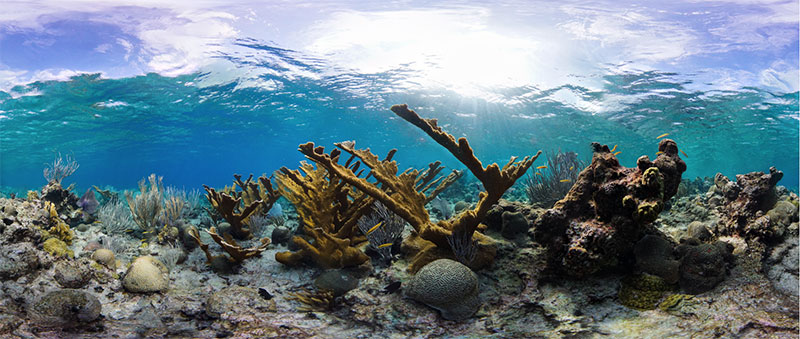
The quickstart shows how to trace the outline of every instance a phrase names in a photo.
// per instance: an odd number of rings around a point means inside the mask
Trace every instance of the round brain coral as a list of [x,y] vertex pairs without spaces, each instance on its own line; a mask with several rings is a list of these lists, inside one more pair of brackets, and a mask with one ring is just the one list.
[[445,319],[458,321],[466,319],[476,312],[481,303],[478,294],[478,279],[474,272],[464,265],[456,261],[448,259],[440,259],[432,262],[420,269],[409,283],[405,291],[406,296],[438,310]]

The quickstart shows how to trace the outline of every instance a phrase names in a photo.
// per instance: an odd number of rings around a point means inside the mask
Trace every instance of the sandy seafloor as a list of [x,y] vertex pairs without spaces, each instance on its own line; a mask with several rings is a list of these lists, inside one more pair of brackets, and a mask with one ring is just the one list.
[[[731,244],[734,252],[723,281],[709,291],[689,296],[676,287],[662,296],[684,295],[676,304],[650,310],[636,310],[620,303],[619,293],[623,279],[635,272],[631,269],[602,273],[579,279],[545,273],[542,249],[526,235],[508,240],[492,229],[486,232],[499,242],[497,259],[491,268],[478,271],[481,305],[474,315],[465,321],[445,321],[435,309],[404,297],[401,289],[387,294],[384,288],[391,283],[410,279],[405,258],[400,257],[387,267],[374,260],[356,288],[337,298],[332,310],[303,312],[301,303],[290,299],[291,293],[313,288],[314,279],[322,270],[311,267],[287,267],[275,261],[275,253],[286,250],[286,245],[272,243],[261,256],[247,260],[233,274],[216,274],[206,263],[204,254],[197,247],[184,254],[179,245],[177,263],[170,266],[168,289],[160,293],[130,293],[120,283],[130,262],[140,254],[162,258],[175,249],[154,242],[142,246],[135,236],[118,236],[112,247],[101,223],[91,222],[74,228],[76,236],[69,247],[75,257],[56,257],[44,251],[37,220],[47,220],[41,199],[0,198],[2,256],[0,262],[0,337],[41,338],[212,338],[216,337],[347,338],[526,338],[537,337],[560,338],[626,337],[631,338],[798,338],[798,227],[796,207],[789,217],[781,241],[757,248],[734,236],[710,238]],[[686,236],[689,223],[700,222],[712,231],[723,210],[712,183],[673,199],[654,224],[677,243]],[[100,315],[91,321],[63,323],[57,316],[43,317],[36,303],[51,291],[65,289],[64,284],[93,295],[101,302]],[[93,250],[103,246],[116,249],[116,268],[109,268],[90,259]],[[284,207],[289,229],[299,224],[291,208]],[[186,222],[203,227],[202,213],[194,211]],[[778,186],[780,200],[797,201],[796,195]],[[220,248],[201,231],[212,252]],[[258,293],[260,288],[272,295],[271,300]],[[452,205],[458,196],[445,195]],[[261,232],[271,234],[273,225]]]

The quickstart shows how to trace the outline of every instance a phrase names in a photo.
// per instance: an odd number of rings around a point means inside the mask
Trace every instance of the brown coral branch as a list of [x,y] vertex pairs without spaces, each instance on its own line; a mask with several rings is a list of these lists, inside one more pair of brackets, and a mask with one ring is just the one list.
[[[370,259],[354,246],[366,240],[356,233],[357,221],[368,212],[373,199],[362,192],[353,189],[337,177],[320,168],[315,169],[313,165],[303,162],[298,170],[293,170],[283,167],[275,175],[278,188],[282,195],[294,205],[302,222],[304,233],[310,238],[294,237],[293,242],[301,249],[294,252],[282,252],[276,254],[276,260],[287,265],[295,265],[305,262],[310,262],[324,268],[337,268],[360,265]],[[351,167],[357,169],[356,164]]]
[[238,212],[242,197],[234,197],[226,193],[222,193],[218,192],[213,188],[203,185],[207,193],[207,198],[210,203],[231,226],[230,232],[235,238],[243,240],[248,239],[252,237],[250,230],[244,226],[244,222],[249,216],[253,214],[262,202],[262,200],[258,200],[254,201],[248,205],[240,212]]
[[220,245],[225,252],[229,254],[233,261],[238,264],[242,263],[246,259],[260,255],[260,253],[264,251],[271,241],[270,239],[265,237],[260,239],[260,244],[254,247],[246,248],[241,247],[240,245],[236,243],[229,233],[225,233],[223,237],[218,234],[215,227],[212,227],[206,231],[212,238],[216,242]]

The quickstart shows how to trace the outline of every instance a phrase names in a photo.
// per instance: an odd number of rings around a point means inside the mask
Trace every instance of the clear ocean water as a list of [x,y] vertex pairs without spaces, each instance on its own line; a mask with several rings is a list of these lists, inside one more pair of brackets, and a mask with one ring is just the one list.
[[37,189],[46,183],[41,170],[59,153],[72,156],[81,166],[65,183],[76,183],[79,192],[92,185],[132,188],[151,172],[163,176],[165,185],[193,188],[230,185],[233,174],[270,173],[283,166],[295,169],[303,158],[296,145],[309,141],[329,147],[337,141],[351,140],[382,155],[394,147],[401,167],[421,167],[436,159],[460,169],[454,158],[424,134],[388,111],[391,105],[406,103],[424,117],[436,118],[451,134],[467,137],[483,162],[505,162],[512,155],[523,156],[542,151],[575,151],[588,160],[592,141],[618,146],[620,162],[631,167],[641,154],[655,155],[659,135],[667,133],[686,154],[686,178],[765,171],[772,165],[785,172],[781,185],[798,189],[798,120],[798,2],[637,2],[503,1],[490,4],[459,1],[348,2],[176,3],[71,2],[11,3],[0,19],[0,185],[5,190]]

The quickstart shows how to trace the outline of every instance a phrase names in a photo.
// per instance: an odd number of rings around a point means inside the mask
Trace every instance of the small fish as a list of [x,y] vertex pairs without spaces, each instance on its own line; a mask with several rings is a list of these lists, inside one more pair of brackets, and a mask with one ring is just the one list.
[[669,133],[665,133],[661,135],[660,135],[657,137],[655,138],[658,139],[665,137],[669,135]]
[[266,300],[269,300],[273,298],[273,295],[269,293],[266,289],[262,288],[259,288],[258,291],[259,295]]
[[153,232],[152,230],[147,230],[149,231],[143,231],[142,234],[154,233]]
[[534,173],[537,175],[543,176],[543,174],[539,172]]
[[563,179],[558,182],[566,183],[564,182],[570,182],[573,180],[569,179]]
[[571,166],[569,169],[570,171],[574,169],[574,166]]
[[396,281],[392,283],[391,283],[384,288],[383,291],[386,294],[390,294],[398,290],[401,286],[401,282],[400,281]]
[[536,169],[545,169],[549,167],[545,165],[540,166],[536,167]]
[[128,233],[130,233],[134,232],[134,229],[127,229],[123,232]]
[[621,151],[616,151],[618,152],[614,152],[613,155],[616,156],[622,153]]
[[613,145],[615,146],[609,151],[613,153],[617,148],[617,145]]
[[95,221],[92,223],[96,224],[103,223],[100,221]]
[[385,243],[378,246],[376,247],[379,249],[389,247],[393,245],[393,243],[389,242],[391,243]]
[[369,235],[370,234],[376,230],[382,225],[383,221],[380,222],[368,230],[365,234],[365,235]]
[[656,152],[656,155],[664,154],[664,152],[663,151],[660,151]]
[[679,149],[679,150],[684,156],[688,158],[688,156],[683,150]]
[[147,240],[146,239],[142,239],[141,241],[143,244],[147,244],[146,243]]

